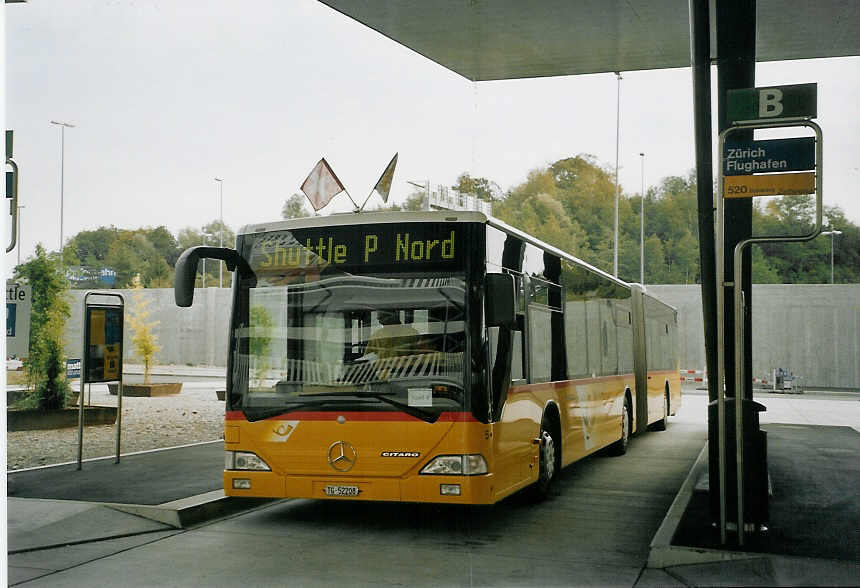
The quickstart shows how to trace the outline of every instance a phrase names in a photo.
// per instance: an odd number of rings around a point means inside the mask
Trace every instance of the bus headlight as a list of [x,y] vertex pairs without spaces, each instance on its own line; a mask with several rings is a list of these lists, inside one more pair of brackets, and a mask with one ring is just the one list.
[[255,454],[251,452],[241,451],[225,451],[225,470],[268,471],[272,470],[265,461]]
[[423,475],[475,475],[486,474],[488,470],[485,458],[479,454],[468,454],[466,455],[447,455],[439,456],[430,461],[419,473]]

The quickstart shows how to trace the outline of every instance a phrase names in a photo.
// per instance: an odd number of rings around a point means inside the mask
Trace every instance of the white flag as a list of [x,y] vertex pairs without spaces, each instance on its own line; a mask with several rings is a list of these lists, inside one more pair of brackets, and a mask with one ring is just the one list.
[[334,196],[345,190],[344,187],[323,157],[312,170],[302,185],[301,189],[308,199],[316,212],[326,206]]
[[387,199],[391,188],[394,173],[398,157],[398,153],[395,154],[378,181],[374,187],[375,190],[382,196],[383,202],[387,203]]

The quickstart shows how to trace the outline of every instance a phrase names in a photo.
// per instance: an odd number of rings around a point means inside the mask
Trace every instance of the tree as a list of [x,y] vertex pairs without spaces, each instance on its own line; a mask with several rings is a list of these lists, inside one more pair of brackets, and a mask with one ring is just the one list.
[[469,194],[488,202],[495,202],[501,199],[501,188],[494,182],[482,177],[473,178],[466,171],[457,178],[457,183],[452,188],[464,194]]
[[164,260],[168,266],[174,267],[177,259],[181,253],[177,239],[172,234],[165,226],[162,225],[155,228],[145,228],[141,230],[158,253]]
[[780,277],[778,272],[771,264],[759,246],[752,246],[752,283],[780,283]]
[[[199,229],[192,227],[186,227],[179,231],[177,240],[180,252],[192,247],[203,245],[218,247],[221,243],[221,231],[223,226],[223,244],[226,248],[234,245],[236,237],[232,229],[216,218]],[[210,287],[218,285],[219,267],[220,261],[213,260],[200,263],[198,271],[200,275],[197,279],[197,285],[203,286],[202,273],[205,264],[206,282]],[[225,271],[223,275],[224,281],[224,287],[229,287],[232,283],[232,273]]]
[[94,230],[80,232],[67,241],[63,251],[64,260],[78,260],[82,263],[105,263],[110,245],[120,230],[112,226],[107,228],[102,226]]
[[115,288],[126,288],[130,286],[134,277],[140,273],[143,265],[143,260],[139,248],[141,244],[139,240],[135,240],[130,232],[121,233],[112,241],[105,261],[116,273]]
[[25,361],[29,382],[39,409],[46,410],[63,408],[69,388],[64,372],[64,334],[66,321],[70,314],[69,302],[66,298],[68,287],[60,268],[59,260],[55,254],[49,255],[42,245],[38,243],[33,257],[16,268],[15,279],[24,281],[32,287],[31,325],[29,353]]
[[305,207],[306,198],[300,194],[296,193],[286,199],[286,200],[282,208],[281,213],[282,218],[286,219],[299,218],[303,218],[311,216],[311,214]]
[[235,234],[231,228],[217,218],[202,227],[202,233],[207,245],[216,246],[233,247],[235,244]]
[[136,350],[138,355],[144,363],[144,383],[148,385],[150,377],[150,371],[155,362],[155,354],[161,349],[157,337],[152,331],[160,322],[148,320],[151,313],[149,309],[149,301],[143,292],[143,285],[139,277],[135,277],[133,284],[135,291],[132,296],[132,307],[129,316],[129,323],[133,331],[132,343]]

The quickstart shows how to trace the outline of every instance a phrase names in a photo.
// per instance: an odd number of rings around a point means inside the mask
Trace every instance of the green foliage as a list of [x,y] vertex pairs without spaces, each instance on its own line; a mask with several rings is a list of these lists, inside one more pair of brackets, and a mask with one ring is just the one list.
[[[599,166],[593,156],[579,155],[530,172],[524,182],[511,189],[503,200],[494,205],[494,214],[500,219],[611,273],[613,261],[615,184],[612,170]],[[699,283],[698,212],[695,176],[692,170],[686,177],[674,176],[665,178],[645,194],[645,283]],[[840,236],[818,238],[806,243],[771,244],[753,248],[753,281],[763,283],[829,283],[831,238],[834,244],[834,277],[836,283],[860,283],[860,227],[850,222],[839,208],[824,207],[825,224],[843,232]],[[809,233],[813,227],[814,199],[808,196],[790,196],[771,200],[767,205],[753,207],[753,231],[755,235],[800,234]],[[642,194],[621,194],[619,202],[619,277],[627,281],[640,281],[640,233]]]
[[303,218],[311,216],[311,213],[305,207],[306,198],[301,194],[295,193],[286,200],[282,208],[281,213],[283,219]]
[[68,241],[63,252],[63,263],[75,278],[74,287],[83,289],[102,288],[106,286],[99,278],[104,270],[115,272],[116,278],[112,288],[127,288],[138,274],[146,287],[166,287],[172,284],[172,268],[180,252],[177,241],[166,227],[160,226],[155,228],[144,228],[132,230],[103,227],[90,231],[82,231]]
[[[614,169],[600,166],[593,155],[579,154],[530,172],[524,181],[504,194],[493,180],[461,173],[452,188],[492,203],[495,216],[610,273],[613,266],[615,197]],[[188,247],[200,245],[218,246],[223,235],[223,246],[235,244],[235,233],[217,219],[199,228],[185,227],[175,237],[163,226],[130,230],[105,227],[79,233],[69,240],[63,252],[64,265],[91,269],[92,280],[78,281],[75,288],[105,287],[97,279],[102,268],[116,272],[115,288],[128,287],[138,275],[144,287],[172,287],[174,266],[178,255]],[[669,176],[648,190],[644,197],[646,266],[645,283],[699,283],[698,212],[695,176],[692,171],[685,176]],[[812,242],[762,245],[758,253],[753,249],[753,281],[767,283],[830,283],[830,253],[832,247],[835,283],[860,283],[860,228],[846,218],[841,208],[824,206],[825,226],[842,231],[840,236],[815,238]],[[815,200],[809,196],[790,196],[771,200],[765,205],[753,204],[753,231],[755,235],[802,234],[812,231]],[[618,276],[627,281],[640,281],[640,231],[642,194],[619,194]],[[420,188],[409,195],[404,204],[377,205],[373,210],[425,210],[426,192]],[[285,218],[310,217],[302,194],[294,194],[285,201],[280,214]],[[217,286],[220,261],[205,261],[206,286]],[[224,287],[231,285],[232,273],[224,271]],[[203,286],[202,263],[196,285]]]
[[[179,231],[177,240],[180,253],[190,247],[203,245],[218,247],[223,243],[223,247],[234,247],[236,238],[235,233],[224,223],[216,219],[199,229],[191,227],[187,227]],[[203,282],[203,268],[205,267],[206,282],[207,287],[217,287],[219,282],[219,266],[222,262],[215,260],[206,260],[205,264],[201,261],[198,270],[199,274],[195,285],[202,288]],[[232,272],[223,270],[223,287],[230,287],[232,283]],[[172,286],[172,277],[168,286]],[[221,231],[223,227],[223,238]]]
[[270,351],[272,339],[273,320],[268,310],[260,304],[250,307],[250,322],[252,335],[249,341],[249,352],[252,359],[252,368],[258,388],[262,386],[270,367]]
[[469,194],[488,202],[495,202],[500,200],[501,190],[498,184],[482,177],[475,178],[471,177],[469,173],[464,172],[458,177],[457,182],[452,188],[464,194]]
[[28,403],[44,410],[63,408],[69,387],[64,375],[64,348],[63,339],[66,321],[70,314],[69,302],[66,297],[68,289],[60,269],[59,259],[53,255],[49,255],[42,245],[38,243],[33,257],[16,268],[15,279],[29,284],[32,288],[31,324],[29,354],[25,361],[29,386],[34,396]]
[[149,301],[144,294],[142,285],[139,278],[135,278],[134,283],[135,292],[132,296],[132,307],[129,316],[129,324],[133,331],[132,343],[138,355],[144,363],[144,383],[149,383],[151,369],[155,363],[155,354],[162,349],[153,330],[160,322],[148,320],[151,313],[149,309]]

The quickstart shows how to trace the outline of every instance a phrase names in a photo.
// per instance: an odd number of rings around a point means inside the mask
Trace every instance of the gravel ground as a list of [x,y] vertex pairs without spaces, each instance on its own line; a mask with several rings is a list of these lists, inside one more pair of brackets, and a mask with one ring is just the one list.
[[[181,394],[164,397],[123,397],[121,454],[160,448],[223,439],[224,415],[224,401],[217,401],[216,390],[224,387],[223,381],[184,382]],[[75,461],[77,457],[77,427],[65,429],[7,432],[7,470],[12,470]],[[115,455],[115,425],[84,427],[83,459]],[[117,398],[108,394],[107,384],[93,384],[90,403],[99,406],[117,406]]]

